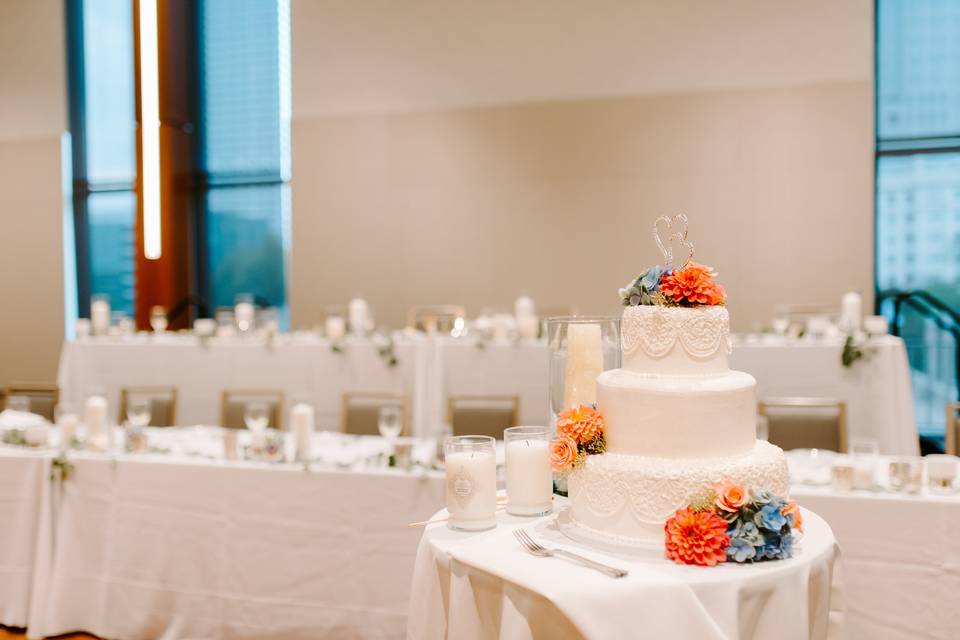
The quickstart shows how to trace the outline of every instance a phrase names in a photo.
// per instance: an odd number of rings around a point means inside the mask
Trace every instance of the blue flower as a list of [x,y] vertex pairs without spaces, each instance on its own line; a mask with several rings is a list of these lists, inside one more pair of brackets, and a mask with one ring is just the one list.
[[770,504],[774,504],[779,508],[785,506],[786,502],[782,497],[771,494],[768,490],[757,490],[752,493],[752,502],[758,507],[762,507]]
[[655,265],[647,270],[647,271],[638,278],[638,284],[642,286],[647,292],[652,293],[657,291],[659,286],[660,280],[664,273],[664,268],[659,265]]
[[752,546],[760,546],[765,542],[762,534],[756,525],[752,522],[736,521],[728,530],[728,534],[732,541],[736,539]]
[[757,526],[772,532],[778,532],[783,528],[786,523],[786,519],[781,512],[781,505],[774,501],[770,501],[761,508],[754,516],[754,522]]
[[731,540],[730,546],[726,550],[727,556],[736,562],[741,563],[754,559],[757,552],[755,546],[740,538],[735,538]]
[[757,549],[758,559],[784,559],[792,557],[792,550],[793,536],[788,533],[781,536],[775,534],[768,536],[764,544]]

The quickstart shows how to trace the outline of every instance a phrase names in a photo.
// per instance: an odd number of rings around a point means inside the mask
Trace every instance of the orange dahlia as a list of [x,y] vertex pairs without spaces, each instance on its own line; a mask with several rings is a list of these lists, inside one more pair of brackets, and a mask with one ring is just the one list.
[[691,262],[682,268],[662,277],[658,290],[668,299],[679,304],[708,305],[719,305],[725,302],[725,289],[714,281],[716,273],[711,267]]
[[558,434],[568,437],[578,444],[586,444],[603,435],[605,424],[601,413],[589,406],[581,404],[576,407],[559,414],[556,426]]
[[678,563],[705,566],[713,566],[726,560],[726,550],[730,543],[726,522],[713,511],[694,512],[689,506],[676,511],[665,523],[665,541],[666,557]]

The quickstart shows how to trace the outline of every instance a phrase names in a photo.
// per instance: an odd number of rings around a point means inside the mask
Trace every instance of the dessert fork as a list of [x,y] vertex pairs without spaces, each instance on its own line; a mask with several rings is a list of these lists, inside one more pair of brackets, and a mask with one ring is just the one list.
[[600,563],[580,555],[558,548],[553,549],[544,547],[538,543],[522,528],[518,528],[513,531],[515,536],[524,548],[533,555],[540,557],[563,557],[574,561],[612,577],[619,578],[627,576],[628,572],[624,570]]

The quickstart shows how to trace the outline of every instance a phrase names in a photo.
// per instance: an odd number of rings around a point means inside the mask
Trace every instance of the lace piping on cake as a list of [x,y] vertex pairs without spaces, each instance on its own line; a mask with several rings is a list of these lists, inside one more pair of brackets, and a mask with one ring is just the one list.
[[[578,509],[584,507],[597,518],[609,518],[627,507],[638,522],[650,524],[662,523],[694,493],[721,479],[731,479],[752,487],[762,487],[779,495],[788,495],[788,472],[785,460],[779,451],[771,448],[766,451],[759,449],[746,456],[719,461],[715,460],[663,460],[609,455],[588,458],[587,465],[576,470],[569,486],[571,498]],[[604,463],[624,457],[626,464]]]
[[729,326],[726,309],[722,307],[716,307],[693,311],[655,307],[631,307],[624,312],[621,325],[621,341],[624,354],[629,355],[640,347],[650,358],[659,358],[668,354],[678,342],[691,357],[706,358],[713,356],[723,347],[728,355],[732,350],[729,335]]

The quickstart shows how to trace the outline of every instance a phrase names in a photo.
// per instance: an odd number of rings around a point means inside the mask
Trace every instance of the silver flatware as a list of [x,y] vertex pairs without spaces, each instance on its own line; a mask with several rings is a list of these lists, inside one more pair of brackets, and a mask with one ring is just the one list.
[[522,527],[513,531],[514,535],[521,544],[523,548],[533,555],[540,557],[562,557],[576,562],[584,566],[594,569],[611,577],[620,578],[628,575],[628,571],[600,563],[580,555],[558,548],[547,548],[537,543]]

